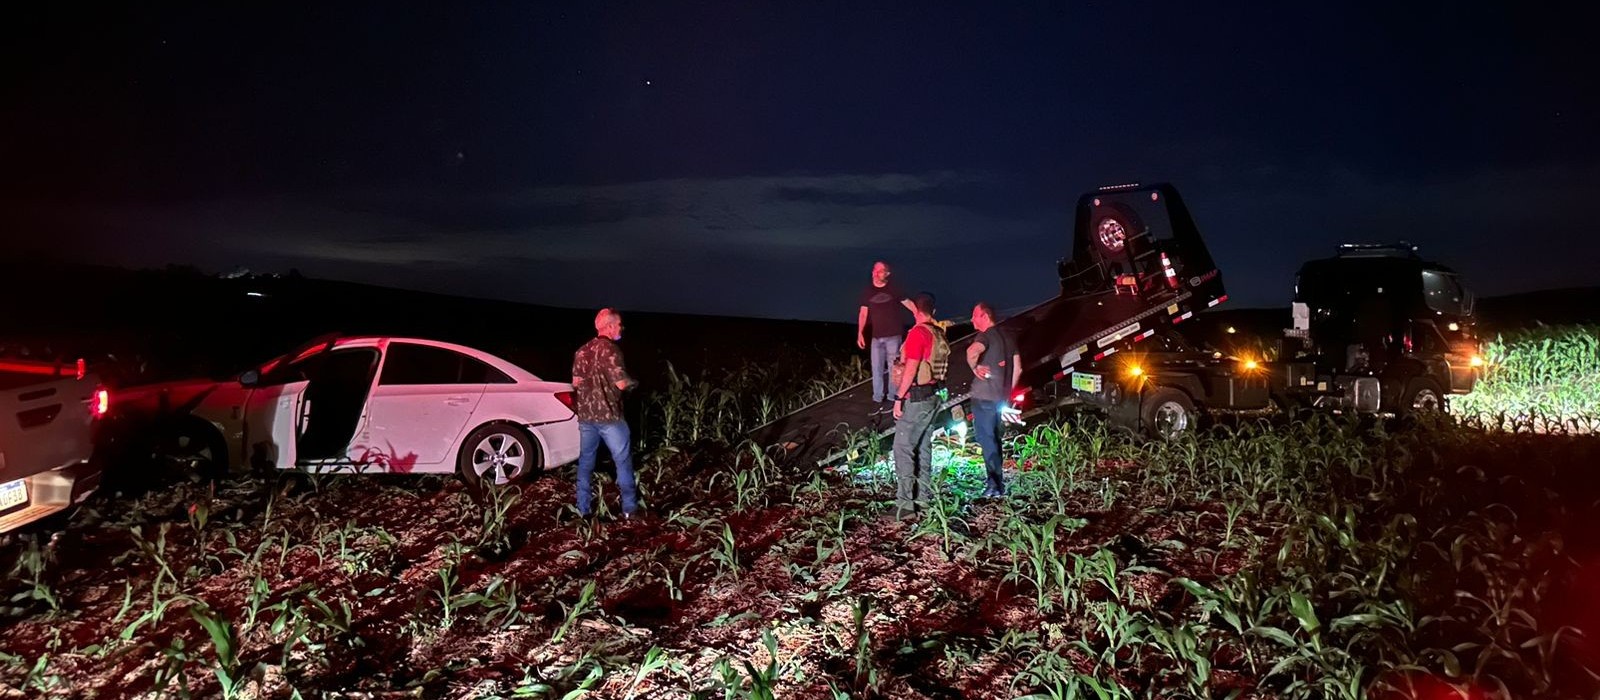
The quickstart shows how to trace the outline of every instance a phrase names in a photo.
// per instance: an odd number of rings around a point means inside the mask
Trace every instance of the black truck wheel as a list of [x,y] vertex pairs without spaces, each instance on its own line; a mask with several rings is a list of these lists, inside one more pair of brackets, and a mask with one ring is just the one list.
[[1141,402],[1140,414],[1143,431],[1149,437],[1159,439],[1173,439],[1194,429],[1197,416],[1194,405],[1189,396],[1182,391],[1171,387],[1158,387],[1146,393]]
[[1397,412],[1403,415],[1411,415],[1441,413],[1445,410],[1444,405],[1443,392],[1438,382],[1428,377],[1414,377],[1408,381],[1407,385]]

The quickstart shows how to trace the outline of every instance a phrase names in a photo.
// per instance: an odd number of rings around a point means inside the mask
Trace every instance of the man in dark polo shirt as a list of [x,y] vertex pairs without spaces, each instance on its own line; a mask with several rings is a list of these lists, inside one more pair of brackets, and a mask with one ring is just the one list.
[[974,375],[970,393],[976,440],[982,449],[987,475],[984,498],[997,498],[1005,495],[1001,441],[1003,434],[1001,412],[1020,378],[1020,357],[1010,336],[996,326],[992,307],[987,302],[980,302],[973,308],[972,321],[976,334],[966,353],[966,360]]
[[873,266],[871,282],[863,289],[858,317],[858,348],[870,349],[869,359],[872,382],[873,406],[871,414],[887,413],[892,407],[884,402],[889,400],[894,389],[890,375],[906,327],[905,312],[915,312],[912,302],[898,286],[890,281],[891,269],[887,262],[877,261]]

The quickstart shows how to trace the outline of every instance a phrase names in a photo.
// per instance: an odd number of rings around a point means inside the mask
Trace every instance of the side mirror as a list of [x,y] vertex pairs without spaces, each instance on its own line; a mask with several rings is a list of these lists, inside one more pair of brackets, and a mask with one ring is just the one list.
[[250,387],[258,384],[260,380],[260,375],[258,371],[253,369],[245,372],[240,376],[239,381],[242,386]]

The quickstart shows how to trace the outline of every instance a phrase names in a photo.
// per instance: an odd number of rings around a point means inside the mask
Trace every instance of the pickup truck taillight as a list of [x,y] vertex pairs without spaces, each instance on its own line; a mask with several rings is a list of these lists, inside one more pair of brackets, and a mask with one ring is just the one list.
[[559,392],[555,392],[555,397],[571,411],[574,407],[574,402],[573,393],[569,391],[563,391]]
[[95,391],[91,408],[92,416],[97,419],[104,417],[109,410],[109,390],[100,388]]

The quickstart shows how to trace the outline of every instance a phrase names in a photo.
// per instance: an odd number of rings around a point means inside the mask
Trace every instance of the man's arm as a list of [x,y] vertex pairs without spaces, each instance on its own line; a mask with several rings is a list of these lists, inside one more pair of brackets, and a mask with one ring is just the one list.
[[1019,354],[1013,353],[1011,357],[1012,373],[1011,386],[1014,388],[1020,384],[1020,379],[1022,371]]
[[859,310],[858,317],[858,335],[857,340],[858,344],[858,348],[864,349],[866,347],[865,336],[864,334],[869,311],[867,305],[862,305]]
[[895,395],[894,414],[898,419],[903,411],[902,402],[906,397],[914,379],[921,360],[905,358],[902,372]]
[[625,371],[622,362],[621,352],[613,346],[608,354],[607,361],[607,373],[619,390],[626,390],[635,385],[634,381]]
[[904,298],[899,301],[906,309],[914,314],[916,310],[915,304],[908,298]]
[[976,377],[980,379],[987,379],[989,371],[978,364],[980,358],[985,350],[985,345],[980,341],[976,340],[969,345],[966,352],[967,362]]

